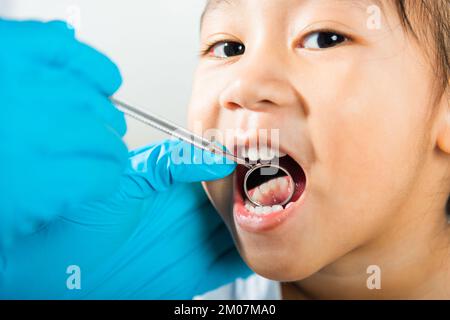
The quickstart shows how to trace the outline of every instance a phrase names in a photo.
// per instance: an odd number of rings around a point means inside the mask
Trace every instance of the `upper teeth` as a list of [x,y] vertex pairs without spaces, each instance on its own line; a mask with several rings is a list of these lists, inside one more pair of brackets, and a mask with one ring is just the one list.
[[253,147],[240,147],[239,149],[239,153],[241,157],[247,158],[251,161],[256,161],[261,160],[266,161],[271,160],[276,157],[282,157],[286,155],[286,154],[281,152],[278,148],[260,147],[259,148]]

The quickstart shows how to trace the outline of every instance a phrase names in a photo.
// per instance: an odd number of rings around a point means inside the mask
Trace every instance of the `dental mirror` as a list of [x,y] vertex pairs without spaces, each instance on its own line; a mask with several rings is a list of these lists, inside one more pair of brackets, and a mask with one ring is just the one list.
[[268,164],[258,163],[248,170],[244,178],[244,192],[248,200],[256,206],[267,207],[278,205],[282,206],[288,203],[293,197],[295,189],[294,181],[290,173],[282,167],[276,164],[266,163]]

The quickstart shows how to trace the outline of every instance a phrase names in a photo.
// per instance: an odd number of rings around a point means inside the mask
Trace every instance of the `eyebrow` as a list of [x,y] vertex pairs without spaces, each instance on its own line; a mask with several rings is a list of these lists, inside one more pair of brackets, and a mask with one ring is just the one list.
[[[228,5],[230,6],[241,1],[239,0],[208,0],[207,4],[201,16],[200,23],[200,31],[202,28],[204,19],[207,15],[213,11],[220,9],[224,5]],[[352,6],[358,7],[362,10],[365,10],[364,5],[368,5],[370,4],[379,6],[383,12],[383,1],[381,0],[335,0],[335,2],[347,3]],[[304,0],[302,1],[308,1]]]

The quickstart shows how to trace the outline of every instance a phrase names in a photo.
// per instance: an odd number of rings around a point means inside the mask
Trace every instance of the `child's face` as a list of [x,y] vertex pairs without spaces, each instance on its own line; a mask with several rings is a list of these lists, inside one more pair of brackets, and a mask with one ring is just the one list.
[[[201,58],[195,77],[190,113],[190,127],[194,129],[196,121],[201,121],[204,130],[210,128],[241,130],[238,143],[247,144],[255,128],[280,130],[280,149],[301,165],[306,176],[306,187],[301,196],[279,220],[263,224],[243,222],[237,208],[233,177],[204,184],[212,201],[230,228],[242,256],[255,271],[267,277],[280,280],[296,280],[304,278],[352,251],[369,244],[394,229],[404,213],[429,201],[433,179],[437,178],[437,171],[430,165],[429,156],[434,145],[430,104],[432,73],[422,51],[401,27],[395,9],[384,2],[378,28],[372,1],[323,0],[230,0],[213,4],[204,17],[201,34],[202,47],[218,43]],[[231,141],[222,141],[231,150],[235,150]]]

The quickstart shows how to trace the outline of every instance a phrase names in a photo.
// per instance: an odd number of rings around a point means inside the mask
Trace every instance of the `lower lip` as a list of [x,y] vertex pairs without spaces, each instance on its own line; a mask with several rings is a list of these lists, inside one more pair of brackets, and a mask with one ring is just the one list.
[[300,197],[287,208],[283,210],[264,215],[256,214],[247,210],[245,207],[245,203],[239,188],[239,182],[235,176],[234,201],[233,212],[236,223],[243,229],[249,232],[266,232],[274,229],[281,225],[299,209],[303,205],[305,196],[304,190],[305,186],[304,184],[299,186],[299,190],[295,192],[300,192]]

